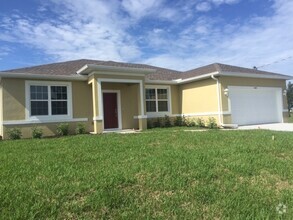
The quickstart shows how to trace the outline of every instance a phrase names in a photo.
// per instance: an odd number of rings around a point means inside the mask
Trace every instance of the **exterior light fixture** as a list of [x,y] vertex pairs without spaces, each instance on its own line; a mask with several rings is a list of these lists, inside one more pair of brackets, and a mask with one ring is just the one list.
[[286,96],[287,94],[287,90],[285,90],[287,89],[283,90],[283,96]]
[[224,94],[227,98],[229,95],[229,91],[227,87],[224,91]]

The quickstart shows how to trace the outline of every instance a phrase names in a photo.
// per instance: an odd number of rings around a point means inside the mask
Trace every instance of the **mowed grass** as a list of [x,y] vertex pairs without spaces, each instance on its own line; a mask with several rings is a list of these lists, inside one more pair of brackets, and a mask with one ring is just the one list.
[[[0,219],[154,219],[293,219],[293,134],[258,130],[254,131],[224,131],[184,132],[183,129],[173,128],[171,129],[154,129],[138,134],[127,134],[86,135],[36,140],[4,141],[0,143]],[[285,213],[279,214],[275,208],[280,204],[285,205]]]

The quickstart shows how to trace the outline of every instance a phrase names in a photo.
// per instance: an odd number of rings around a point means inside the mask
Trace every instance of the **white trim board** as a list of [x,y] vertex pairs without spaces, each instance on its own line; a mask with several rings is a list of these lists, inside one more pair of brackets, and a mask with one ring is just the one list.
[[[179,116],[184,117],[182,116],[187,117],[192,117],[209,116],[216,116],[220,113],[218,112],[203,112],[199,113],[194,113],[178,114],[169,114],[153,115],[148,115],[143,118],[158,118],[165,117],[165,115],[169,116],[170,117],[175,117]],[[223,111],[225,112],[220,112],[221,115],[229,115],[232,113],[228,111]],[[134,116],[134,119],[140,119],[140,116]]]
[[72,119],[54,120],[19,120],[3,121],[3,125],[17,125],[34,124],[41,124],[54,123],[71,122],[87,122],[88,120],[88,118],[74,118]]

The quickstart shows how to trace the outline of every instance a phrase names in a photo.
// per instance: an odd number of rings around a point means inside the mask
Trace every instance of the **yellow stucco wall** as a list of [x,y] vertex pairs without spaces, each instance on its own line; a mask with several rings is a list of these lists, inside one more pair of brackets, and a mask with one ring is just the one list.
[[[228,97],[224,95],[224,90],[230,86],[244,86],[265,87],[275,87],[282,88],[282,90],[286,90],[286,80],[270,79],[247,78],[241,77],[233,77],[221,76],[219,79],[221,87],[220,86],[221,91],[222,103],[222,111],[229,111],[228,98]],[[231,115],[227,115],[229,114],[223,116],[223,120],[225,124],[230,124],[232,120]],[[287,100],[286,97],[282,96],[283,98],[283,109],[287,109],[288,108],[287,104]],[[283,113],[284,122],[288,121],[288,113]]]
[[204,79],[206,80],[197,81],[186,84],[180,85],[179,89],[180,99],[181,113],[184,114],[202,113],[209,112],[209,113],[218,111],[217,90],[217,85],[215,80],[209,79]]
[[24,120],[25,118],[25,80],[21,79],[2,79],[3,91],[3,119],[4,121],[15,120]]

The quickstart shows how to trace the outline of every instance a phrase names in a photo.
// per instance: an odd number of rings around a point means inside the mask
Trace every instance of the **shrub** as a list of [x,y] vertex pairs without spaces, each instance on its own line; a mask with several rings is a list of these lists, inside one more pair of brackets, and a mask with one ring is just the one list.
[[147,128],[149,129],[153,128],[153,123],[151,119],[147,119]]
[[19,128],[10,128],[12,129],[8,129],[7,133],[9,137],[9,139],[16,140],[16,139],[20,139],[22,135],[21,129]]
[[170,118],[168,115],[165,115],[164,120],[164,127],[171,127],[172,126]]
[[59,136],[67,136],[69,133],[69,124],[67,123],[62,123],[57,126],[57,130],[56,131]]
[[193,119],[187,118],[185,120],[185,124],[184,122],[185,126],[190,127],[194,127],[196,125]]
[[183,120],[181,116],[177,116],[175,119],[174,124],[176,126],[182,126],[183,124]]
[[161,123],[160,118],[156,118],[156,119],[153,123],[153,127],[156,128],[161,127]]
[[85,124],[81,123],[78,123],[76,129],[75,130],[76,134],[85,134],[86,133],[86,129]]
[[217,128],[217,126],[216,119],[213,117],[209,117],[207,123],[207,127],[211,129],[213,129]]
[[38,139],[42,138],[43,134],[43,130],[42,129],[37,127],[33,127],[32,130],[32,138],[38,138]]
[[202,127],[200,128],[205,127],[205,123],[203,119],[201,118],[197,118],[195,123],[197,127]]

